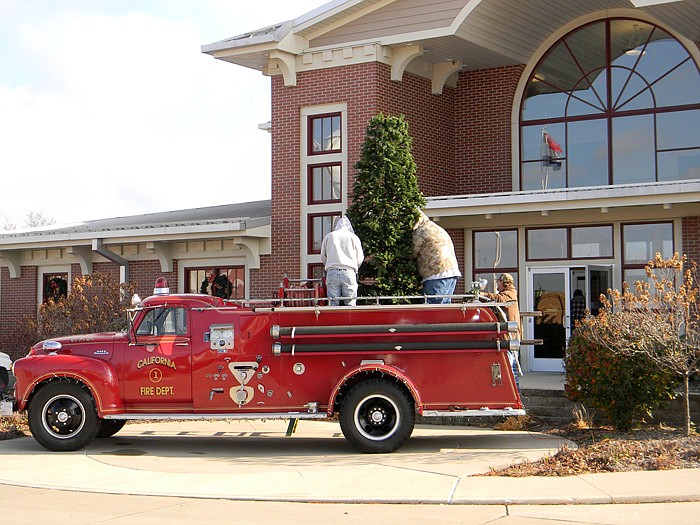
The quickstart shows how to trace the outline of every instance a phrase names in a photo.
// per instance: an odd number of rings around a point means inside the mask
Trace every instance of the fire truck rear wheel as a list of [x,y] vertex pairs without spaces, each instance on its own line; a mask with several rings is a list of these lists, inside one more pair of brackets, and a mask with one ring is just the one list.
[[126,420],[102,419],[100,422],[100,428],[95,438],[108,438],[112,436],[118,432],[123,428],[126,423]]
[[47,449],[55,451],[73,451],[81,449],[94,439],[100,427],[94,401],[88,390],[79,384],[62,381],[49,383],[38,391],[31,403],[28,412],[28,421],[31,433],[38,442]]
[[374,378],[362,381],[350,389],[340,409],[340,426],[345,437],[354,448],[365,453],[385,453],[393,451],[404,445],[413,431],[415,420],[414,403],[409,394],[397,384],[387,380]]

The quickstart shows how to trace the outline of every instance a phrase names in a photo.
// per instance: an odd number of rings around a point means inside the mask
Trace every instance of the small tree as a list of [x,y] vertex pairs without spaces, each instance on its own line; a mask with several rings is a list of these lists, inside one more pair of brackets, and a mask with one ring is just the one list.
[[134,292],[134,285],[121,284],[110,274],[95,272],[91,274],[75,278],[69,294],[55,301],[51,300],[40,306],[36,317],[27,316],[21,324],[19,332],[19,352],[26,352],[27,348],[38,341],[60,336],[111,331],[118,331],[126,327],[126,311],[130,305],[130,299]]
[[420,282],[412,252],[412,228],[418,217],[418,209],[423,207],[426,202],[418,186],[416,175],[416,165],[411,152],[411,139],[408,133],[408,124],[403,116],[386,116],[379,114],[371,119],[367,128],[360,159],[355,166],[357,171],[351,204],[347,212],[355,230],[362,242],[366,258],[360,269],[360,281],[372,282],[371,288],[362,285],[360,295],[414,295],[420,293]]
[[673,375],[682,381],[685,401],[685,423],[686,435],[691,433],[689,394],[689,379],[700,371],[700,344],[698,331],[700,319],[697,264],[678,254],[666,261],[658,252],[646,268],[648,282],[636,281],[634,293],[624,282],[622,291],[610,290],[611,299],[601,296],[604,305],[598,318],[586,320],[578,330],[592,342],[619,355],[642,359],[650,364],[652,374]]

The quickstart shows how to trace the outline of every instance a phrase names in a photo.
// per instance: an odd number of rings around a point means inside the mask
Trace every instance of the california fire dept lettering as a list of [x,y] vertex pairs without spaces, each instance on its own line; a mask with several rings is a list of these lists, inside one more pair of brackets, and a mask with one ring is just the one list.
[[151,356],[137,361],[137,369],[140,369],[144,367],[149,366],[161,365],[177,370],[175,362],[169,358],[161,356]]
[[170,396],[174,395],[174,386],[141,386],[139,392],[141,396]]

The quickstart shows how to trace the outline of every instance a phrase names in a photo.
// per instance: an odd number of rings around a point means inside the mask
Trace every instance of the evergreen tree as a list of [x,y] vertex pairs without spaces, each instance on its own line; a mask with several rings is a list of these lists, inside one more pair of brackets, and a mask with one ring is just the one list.
[[418,186],[416,175],[416,165],[411,152],[411,139],[408,133],[408,124],[403,116],[398,117],[379,114],[371,119],[366,132],[360,160],[354,165],[357,170],[351,204],[347,213],[357,234],[361,239],[366,258],[360,269],[360,280],[369,280],[375,284],[360,287],[359,295],[413,295],[421,293],[420,282],[415,261],[412,254],[412,227],[418,217],[418,209],[423,207],[426,202]]

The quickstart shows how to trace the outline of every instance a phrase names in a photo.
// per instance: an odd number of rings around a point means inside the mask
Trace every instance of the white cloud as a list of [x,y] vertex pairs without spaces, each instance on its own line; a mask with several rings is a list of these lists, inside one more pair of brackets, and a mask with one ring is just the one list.
[[28,211],[38,211],[61,222],[65,222],[270,198],[270,136],[256,127],[270,118],[269,79],[254,71],[217,61],[199,51],[201,45],[298,16],[322,4],[317,1],[267,1],[255,5],[221,0],[174,3],[157,1],[102,3],[78,2],[70,9],[60,9],[60,3],[31,0],[23,4],[11,3],[0,6],[1,30],[12,27],[10,35],[0,40],[0,66],[11,63],[13,74],[0,77],[0,171],[4,173],[0,222],[7,218],[21,226]]

